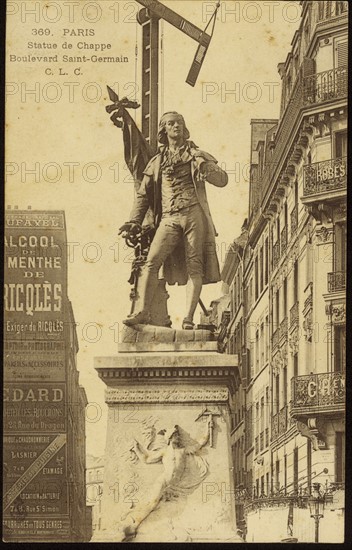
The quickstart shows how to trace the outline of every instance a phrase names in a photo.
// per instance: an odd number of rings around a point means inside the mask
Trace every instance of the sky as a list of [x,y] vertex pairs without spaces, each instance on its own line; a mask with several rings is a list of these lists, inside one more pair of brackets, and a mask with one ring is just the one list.
[[[118,235],[118,229],[129,217],[134,197],[133,184],[124,163],[121,131],[113,126],[104,108],[109,102],[106,91],[107,83],[119,93],[140,101],[141,29],[134,18],[140,6],[133,0],[67,1],[47,1],[8,2],[6,72],[6,204],[21,209],[65,210],[69,256],[68,269],[68,294],[73,306],[80,350],[77,357],[80,381],[86,390],[89,404],[86,412],[87,452],[96,456],[103,455],[105,445],[107,407],[104,402],[104,385],[94,369],[94,357],[116,355],[121,320],[129,313],[129,278],[131,266],[131,252]],[[166,22],[160,24],[163,48],[160,60],[159,113],[174,110],[183,113],[193,141],[202,149],[212,154],[229,174],[228,186],[220,189],[208,185],[208,202],[218,234],[218,252],[221,265],[231,241],[239,234],[248,209],[250,142],[250,120],[257,118],[278,118],[280,102],[280,80],[277,70],[278,63],[285,61],[295,31],[299,27],[301,9],[298,2],[259,1],[253,2],[228,0],[221,3],[214,34],[196,86],[192,88],[185,81],[197,48],[197,43]],[[199,27],[204,28],[215,5],[213,1],[189,0],[164,0],[166,5]],[[185,288],[170,287],[168,305],[174,328],[179,328],[185,305]],[[64,61],[64,55],[74,58],[78,56],[126,56],[129,62],[119,63]],[[221,295],[221,283],[203,287],[202,298],[206,305]],[[58,62],[28,61],[27,56],[50,56],[58,54]],[[138,125],[140,121],[140,110],[133,113]]]

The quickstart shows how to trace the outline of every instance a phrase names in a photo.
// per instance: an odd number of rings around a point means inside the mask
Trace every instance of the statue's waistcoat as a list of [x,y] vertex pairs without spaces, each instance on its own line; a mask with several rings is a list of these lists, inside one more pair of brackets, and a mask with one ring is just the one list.
[[[211,216],[207,199],[204,179],[200,178],[197,162],[192,156],[191,165],[191,175],[195,193],[204,212],[207,222],[207,232],[204,243],[204,273],[203,284],[221,281],[215,241],[216,231]],[[155,227],[159,225],[162,214],[162,195],[161,191],[162,181],[162,173],[161,169],[162,153],[160,152],[149,162],[144,172],[145,178],[143,182],[153,211]],[[186,264],[184,246],[182,241],[164,263],[164,277],[169,284],[186,284],[188,277],[186,269]],[[210,155],[202,151],[200,156],[198,151],[198,155],[207,160],[214,161],[215,159]],[[190,148],[191,154],[194,149]]]

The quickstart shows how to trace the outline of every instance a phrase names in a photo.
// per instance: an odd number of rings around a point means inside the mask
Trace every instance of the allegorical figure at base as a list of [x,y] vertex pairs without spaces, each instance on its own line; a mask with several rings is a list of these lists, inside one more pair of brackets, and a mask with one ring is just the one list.
[[125,540],[136,535],[139,526],[158,506],[163,499],[167,500],[192,493],[201,484],[208,472],[208,464],[204,457],[197,455],[208,442],[210,434],[210,420],[208,420],[206,432],[199,441],[192,438],[177,425],[170,429],[164,429],[156,433],[154,425],[147,436],[147,446],[145,447],[135,438],[130,450],[135,456],[134,462],[139,461],[149,464],[162,462],[163,471],[155,480],[148,493],[148,498],[140,500],[130,511],[121,518],[120,527],[121,540]]
[[182,114],[172,111],[164,114],[161,118],[159,126],[158,140],[161,145],[157,153],[148,163],[143,171],[143,177],[138,189],[130,219],[120,229],[120,233],[132,236],[138,232],[147,214],[152,217],[152,222],[156,231],[145,262],[138,292],[140,297],[138,310],[129,315],[124,321],[125,325],[149,324],[150,311],[158,284],[159,271],[163,266],[163,276],[168,284],[186,285],[186,312],[182,325],[182,329],[194,329],[193,319],[203,284],[220,282],[220,272],[215,243],[216,231],[211,217],[204,185],[208,182],[218,187],[227,186],[228,178],[226,172],[219,167],[216,159],[208,153],[199,149],[191,139]]

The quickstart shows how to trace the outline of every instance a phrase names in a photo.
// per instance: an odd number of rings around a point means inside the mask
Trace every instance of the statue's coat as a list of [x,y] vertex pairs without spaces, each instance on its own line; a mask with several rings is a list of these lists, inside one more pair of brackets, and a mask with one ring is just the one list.
[[[205,182],[199,171],[199,160],[216,163],[216,159],[209,154],[200,150],[190,141],[190,151],[192,156],[191,165],[192,179],[199,202],[204,212],[207,223],[207,228],[203,251],[204,269],[203,284],[214,283],[221,280],[218,258],[217,259],[215,238],[217,234],[212,220],[206,195]],[[164,147],[160,147],[159,152],[149,162],[144,171],[144,177],[137,193],[135,202],[130,220],[142,224],[147,209],[151,215],[153,224],[157,228],[160,222],[162,214],[161,205],[161,164]],[[164,263],[163,270],[164,277],[168,284],[174,284],[185,285],[188,279],[184,246],[182,240]],[[146,216],[146,218],[150,221],[150,216]]]

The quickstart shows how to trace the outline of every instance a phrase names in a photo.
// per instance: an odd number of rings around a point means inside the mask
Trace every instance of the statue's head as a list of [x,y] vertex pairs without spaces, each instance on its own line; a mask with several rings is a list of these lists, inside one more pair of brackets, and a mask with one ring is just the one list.
[[183,116],[178,113],[174,111],[164,113],[159,121],[158,142],[164,145],[168,145],[168,137],[172,137],[175,139],[181,135],[182,135],[183,141],[187,140],[191,137],[189,131],[186,126]]

